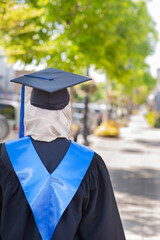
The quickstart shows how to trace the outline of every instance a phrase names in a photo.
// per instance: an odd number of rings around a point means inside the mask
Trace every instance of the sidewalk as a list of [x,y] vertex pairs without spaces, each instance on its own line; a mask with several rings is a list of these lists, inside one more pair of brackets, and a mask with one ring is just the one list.
[[148,126],[143,116],[139,115],[136,116],[132,116],[129,126],[121,129],[120,139],[108,138],[102,138],[90,135],[89,140],[93,149],[102,156],[109,170],[115,194],[118,204],[127,240],[160,240],[160,129],[153,129]]

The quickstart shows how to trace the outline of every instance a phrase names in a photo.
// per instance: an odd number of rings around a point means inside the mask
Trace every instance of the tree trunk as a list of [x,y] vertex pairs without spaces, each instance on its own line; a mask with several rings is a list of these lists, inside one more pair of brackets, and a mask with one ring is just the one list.
[[103,116],[103,121],[107,121],[108,119],[108,101],[109,103],[108,96],[108,81],[106,78],[105,92],[105,108]]
[[[89,145],[89,143],[87,137],[89,132],[88,129],[88,107],[89,99],[88,92],[85,92],[84,103],[84,110],[83,125],[83,144],[87,146]],[[86,76],[89,76],[89,68],[86,68]]]
[[74,98],[73,87],[70,87],[69,90],[70,96],[71,110],[72,120],[73,118],[73,110],[72,106]]
[[89,98],[87,93],[86,92],[84,99],[84,111],[83,126],[83,140],[84,140],[83,144],[87,146],[89,145],[88,138],[87,140],[88,132],[89,132],[88,129],[88,123],[87,125],[88,121],[88,108]]

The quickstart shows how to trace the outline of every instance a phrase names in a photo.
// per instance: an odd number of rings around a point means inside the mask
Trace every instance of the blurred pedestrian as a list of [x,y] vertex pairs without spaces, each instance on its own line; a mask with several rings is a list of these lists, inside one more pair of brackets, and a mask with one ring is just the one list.
[[33,88],[30,100],[26,107],[25,114],[25,138],[23,135],[24,91],[24,87],[22,87],[20,138],[16,140],[11,140],[1,144],[0,171],[0,240],[6,240],[75,240],[124,240],[125,238],[121,222],[111,184],[108,172],[104,163],[101,157],[91,149],[70,140],[69,137],[71,122],[71,113],[68,89],[66,88],[91,79],[88,78],[51,68],[11,80],[14,82],[29,86]]

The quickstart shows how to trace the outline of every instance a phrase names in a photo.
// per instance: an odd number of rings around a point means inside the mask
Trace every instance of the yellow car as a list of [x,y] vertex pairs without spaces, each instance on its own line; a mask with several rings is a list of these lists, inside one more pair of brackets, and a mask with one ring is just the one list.
[[119,135],[119,131],[120,125],[116,122],[113,120],[108,120],[106,121],[101,123],[101,125],[97,127],[94,131],[94,135],[95,134],[99,136],[105,137],[107,136],[118,137]]

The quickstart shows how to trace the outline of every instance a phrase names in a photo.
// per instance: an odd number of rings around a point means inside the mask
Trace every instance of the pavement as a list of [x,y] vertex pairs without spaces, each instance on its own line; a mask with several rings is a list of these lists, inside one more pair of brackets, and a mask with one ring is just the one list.
[[132,116],[130,120],[129,126],[125,128],[121,128],[120,137],[119,139],[113,138],[103,138],[93,135],[89,136],[90,146],[94,150],[101,155],[105,162],[109,171],[122,221],[126,237],[127,240],[160,240],[160,129],[154,129],[149,127],[142,113],[137,115]]

